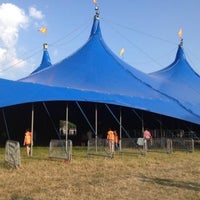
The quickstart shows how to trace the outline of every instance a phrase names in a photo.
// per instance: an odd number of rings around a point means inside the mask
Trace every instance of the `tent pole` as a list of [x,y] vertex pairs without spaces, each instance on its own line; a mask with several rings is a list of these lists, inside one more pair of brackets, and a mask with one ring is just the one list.
[[134,110],[136,109],[132,109],[132,110],[141,121],[142,131],[142,136],[143,138],[144,126],[144,122],[143,115],[143,111],[142,113],[142,117],[138,116],[140,115]]
[[31,134],[32,132],[31,137],[31,142],[32,140],[31,145],[31,155],[32,157],[33,149],[33,137],[34,123],[34,105],[32,102],[32,107],[31,120]]
[[51,122],[54,129],[57,134],[59,139],[61,140],[61,136],[58,130],[57,129],[57,128],[52,118],[51,117],[51,116],[45,103],[44,101],[43,103],[42,103],[45,110]]
[[68,135],[68,129],[69,131],[68,123],[69,119],[67,118],[69,118],[68,113],[69,111],[68,104],[67,102],[66,109],[66,147],[67,149]]
[[98,115],[97,108],[97,104],[95,104],[95,139],[96,153],[97,151],[97,135],[98,129],[97,131],[98,127],[97,125]]
[[162,121],[161,116],[160,114],[160,119],[156,119],[156,120],[159,124],[160,128],[160,134],[156,132],[156,133],[157,138],[159,134],[161,138],[162,136],[163,138],[164,134],[162,130]]
[[6,129],[7,136],[10,141],[10,136],[7,123],[5,116],[5,113],[3,108],[2,110],[3,116]]
[[121,150],[122,136],[122,114],[121,105],[120,108],[120,131],[119,144],[119,148],[121,152]]
[[143,111],[142,113],[142,135],[144,132],[144,122],[143,115]]
[[[117,118],[107,104],[105,104],[106,107],[111,114],[114,118],[118,124],[120,124],[119,120]],[[124,127],[122,125],[121,127],[122,129],[129,138],[131,138],[131,137]]]
[[93,133],[95,133],[95,129],[91,124],[89,120],[83,110],[78,102],[76,100],[76,104],[79,109],[87,122],[91,129]]

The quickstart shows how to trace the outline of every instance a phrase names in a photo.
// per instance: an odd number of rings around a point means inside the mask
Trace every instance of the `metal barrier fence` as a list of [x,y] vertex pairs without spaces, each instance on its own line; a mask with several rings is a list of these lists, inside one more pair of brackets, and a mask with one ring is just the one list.
[[128,153],[132,154],[139,153],[144,155],[148,152],[154,151],[168,153],[172,153],[172,141],[171,139],[163,138],[156,138],[150,141],[145,140],[142,138],[122,138],[121,144],[122,142],[121,151],[123,153]]
[[[179,139],[181,138],[176,139],[172,139],[161,137],[163,138],[154,138],[150,141],[147,141],[142,138],[122,138],[120,141],[120,146],[118,150],[117,151],[122,154],[140,154],[144,155],[150,152],[151,152],[171,153],[175,150],[185,150],[189,152],[193,152],[194,150],[194,143],[193,139]],[[88,155],[92,155],[111,156],[111,154],[109,150],[108,144],[106,139],[93,139],[88,141],[88,148],[87,153]]]
[[71,140],[65,141],[67,140],[54,140],[54,139],[50,141],[49,150],[49,157],[51,158],[55,158],[67,160],[71,160],[72,158],[72,142]]
[[21,164],[20,149],[20,145],[18,141],[15,141],[9,140],[6,142],[5,149],[5,162],[16,168],[20,166]]
[[179,150],[180,151],[194,152],[194,140],[192,139],[176,138],[173,138],[172,141],[173,151]]
[[119,148],[115,149],[114,153],[110,152],[109,146],[107,141],[108,140],[99,138],[97,139],[92,139],[88,141],[88,144],[87,155],[102,156],[109,157],[113,158],[116,152],[123,154],[121,153],[134,154],[143,154],[143,146],[141,149],[136,143],[137,139],[135,139],[123,138],[123,139],[119,141]]
[[143,154],[147,153],[145,151],[146,147],[145,149],[145,144],[143,138],[122,138],[121,141],[120,153],[125,154]]
[[146,141],[142,139],[144,138],[122,138],[121,144],[122,142],[121,151],[124,153],[136,153],[135,149],[139,148],[140,152],[140,153],[145,154],[148,152],[158,152],[171,153],[177,150],[182,151],[193,152],[194,150],[194,141],[193,139],[175,138],[171,139],[162,137],[163,138],[153,138],[152,141]]
[[102,156],[108,157],[112,157],[114,156],[112,152],[111,153],[106,139],[96,138],[98,139],[93,138],[90,140],[88,140],[88,142],[87,155]]
[[172,141],[172,139],[164,138],[153,138],[152,141],[147,141],[146,144],[146,151],[150,151],[148,152],[154,151],[158,152],[171,153],[173,152]]

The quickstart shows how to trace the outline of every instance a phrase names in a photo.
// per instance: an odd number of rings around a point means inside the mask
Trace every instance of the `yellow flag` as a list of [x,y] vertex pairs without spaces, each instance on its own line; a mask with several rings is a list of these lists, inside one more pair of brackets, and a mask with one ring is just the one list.
[[181,27],[178,33],[179,37],[182,38],[182,30]]
[[97,2],[97,0],[93,0],[93,3],[96,4]]
[[121,56],[124,54],[125,50],[123,47],[120,51],[119,55],[120,53],[120,57]]
[[48,33],[47,32],[47,27],[43,27],[37,30],[41,32],[44,34]]

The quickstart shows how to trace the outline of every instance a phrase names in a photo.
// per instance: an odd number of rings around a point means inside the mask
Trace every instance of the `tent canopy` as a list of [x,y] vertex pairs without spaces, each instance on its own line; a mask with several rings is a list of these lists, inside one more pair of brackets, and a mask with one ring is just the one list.
[[161,70],[154,72],[150,74],[154,81],[150,83],[152,86],[160,91],[177,99],[181,104],[185,106],[189,109],[194,113],[200,116],[200,77],[192,68],[187,61],[184,52],[182,45],[179,45],[177,53],[174,62],[167,67]]
[[[90,36],[85,45],[72,55],[58,63],[54,65],[46,66],[42,62],[41,66],[45,66],[40,68],[27,77],[19,81],[11,81],[0,79],[0,92],[1,96],[0,101],[0,108],[13,105],[27,103],[49,101],[74,101],[93,102],[111,104],[133,108],[160,114],[184,120],[198,124],[200,124],[200,117],[191,112],[176,100],[154,89],[147,83],[145,79],[149,79],[149,76],[137,70],[125,63],[116,56],[112,52],[107,46],[104,41],[101,33],[99,16],[96,13],[94,20]],[[48,51],[44,51],[44,55],[47,55]]]
[[[65,95],[69,90],[77,90],[77,97],[66,95],[69,97],[64,100],[71,100],[92,101],[108,103],[135,108],[173,117],[200,124],[200,117],[196,115],[175,99],[153,88],[146,80],[153,81],[148,75],[141,72],[132,67],[121,60],[108,48],[104,41],[101,33],[99,16],[96,12],[90,36],[85,45],[84,45],[72,55],[55,64],[31,74],[31,75],[20,80],[23,82],[29,82],[47,86],[57,89],[62,90]],[[53,97],[56,101],[61,95],[59,94]],[[82,93],[84,93],[85,97],[81,99]]]

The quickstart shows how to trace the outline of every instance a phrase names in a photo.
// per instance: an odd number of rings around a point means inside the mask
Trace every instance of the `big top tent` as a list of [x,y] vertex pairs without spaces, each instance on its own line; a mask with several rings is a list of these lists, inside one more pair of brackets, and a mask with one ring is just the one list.
[[[96,12],[88,41],[83,46],[70,56],[57,63],[52,65],[50,59],[47,49],[44,48],[41,65],[28,76],[17,81],[11,81],[0,78],[0,91],[1,95],[0,102],[0,107],[2,111],[1,120],[3,126],[7,127],[7,132],[12,132],[17,134],[22,133],[25,128],[30,127],[38,132],[37,137],[43,137],[55,138],[56,132],[58,137],[59,121],[64,120],[68,121],[66,111],[71,108],[70,118],[79,126],[80,135],[90,128],[96,136],[99,131],[104,133],[110,125],[120,128],[121,124],[117,118],[123,114],[123,123],[130,132],[136,128],[140,131],[138,136],[141,136],[141,128],[149,124],[153,128],[158,128],[158,123],[155,125],[148,123],[150,118],[162,118],[168,122],[168,128],[178,127],[179,123],[184,125],[187,121],[191,126],[200,124],[200,116],[187,105],[173,94],[169,94],[157,87],[161,83],[152,76],[144,73],[127,64],[112,52],[106,44],[103,39],[100,26],[99,9],[95,7]],[[36,115],[34,124],[32,123],[34,118],[31,114],[31,109],[35,108]],[[82,105],[86,110],[88,117],[82,109]],[[97,121],[97,108],[99,109],[98,122]],[[19,113],[24,116],[19,118]],[[51,112],[47,109],[49,105]],[[47,142],[46,138],[41,139]],[[16,140],[20,137],[16,135]],[[110,116],[114,116],[114,119]]]
[[[161,92],[158,90],[153,88],[149,83],[145,82],[145,79],[149,79],[149,76],[137,70],[125,63],[115,55],[112,52],[105,43],[102,36],[100,26],[99,10],[96,6],[96,15],[94,16],[94,20],[90,36],[85,45],[84,45],[72,55],[55,64],[31,74],[31,75],[20,80],[22,82],[26,82],[49,86],[53,88],[60,88],[67,93],[69,89],[74,89],[81,92],[92,92],[92,98],[97,102],[102,101],[107,104],[109,98],[109,103],[121,106],[125,106],[152,112],[180,119],[199,124],[200,117],[193,112],[174,98]],[[91,101],[91,95],[83,97],[82,101]],[[68,98],[64,100],[74,100],[74,97]],[[77,94],[77,101],[81,95]],[[104,95],[99,99],[99,94]],[[58,99],[55,94],[54,100]]]

